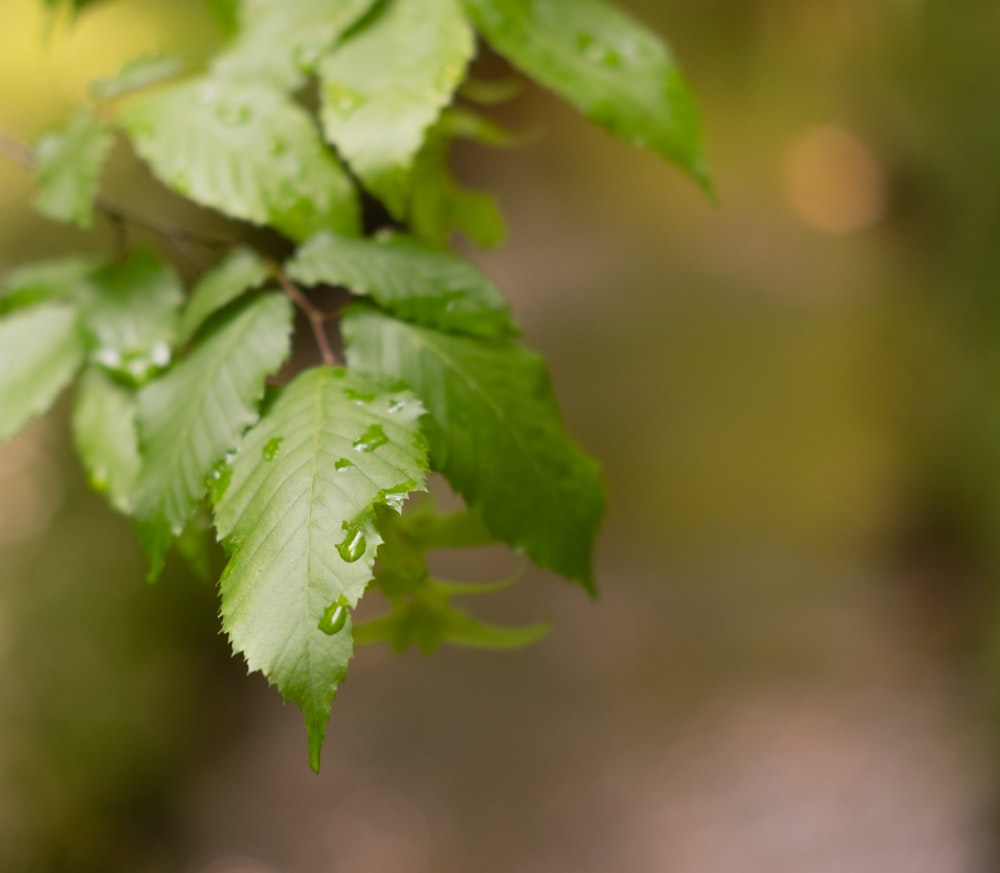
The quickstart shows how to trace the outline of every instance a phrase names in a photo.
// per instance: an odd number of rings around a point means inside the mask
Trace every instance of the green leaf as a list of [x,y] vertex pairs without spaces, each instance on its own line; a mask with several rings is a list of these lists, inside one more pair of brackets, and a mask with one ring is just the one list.
[[139,400],[139,426],[143,465],[133,492],[134,514],[148,526],[159,525],[161,532],[146,537],[153,568],[161,566],[170,538],[180,536],[208,488],[209,477],[227,454],[235,450],[244,432],[258,420],[258,408],[264,394],[266,376],[278,370],[288,354],[293,310],[285,297],[272,294],[246,304],[213,327],[195,346],[189,355],[166,375],[144,387]]
[[175,271],[152,253],[144,250],[133,250],[122,261],[107,265],[94,273],[82,288],[80,296],[82,321],[90,340],[91,359],[116,375],[139,387],[169,365],[177,333],[178,311],[183,299],[183,288]]
[[526,552],[533,561],[593,589],[591,555],[604,509],[604,492],[597,466],[572,442],[562,426],[544,363],[538,356],[514,342],[453,336],[399,321],[365,306],[353,307],[342,324],[349,364],[365,372],[405,381],[424,402],[430,419],[425,424],[435,469],[443,473],[496,537]]
[[497,148],[509,148],[515,146],[528,139],[527,135],[514,135],[490,119],[476,112],[462,108],[453,107],[445,110],[441,118],[441,128],[453,139],[462,139]]
[[189,59],[175,56],[152,56],[135,58],[129,61],[113,76],[92,82],[89,87],[90,96],[96,101],[107,101],[154,86],[178,77],[190,71],[194,66]]
[[263,285],[269,279],[269,272],[263,259],[250,249],[241,248],[232,252],[213,270],[204,277],[196,287],[181,317],[179,336],[180,345],[189,342],[212,315],[247,292]]
[[34,203],[37,211],[54,220],[73,223],[84,228],[92,226],[93,205],[97,195],[101,173],[114,142],[111,129],[88,110],[79,108],[63,126],[43,134],[34,145],[40,189]]
[[449,254],[433,250],[417,240],[401,236],[378,239],[351,239],[323,232],[307,242],[287,268],[289,275],[304,285],[326,284],[345,287],[355,294],[369,296],[384,308],[405,319],[427,326],[486,337],[509,336],[517,333],[504,298],[495,284],[468,262]]
[[0,289],[0,314],[44,302],[60,301],[77,297],[84,282],[102,263],[99,259],[91,257],[72,256],[33,263],[19,267],[7,274]]
[[207,0],[209,8],[222,28],[227,34],[231,34],[237,31],[239,23],[239,13],[241,5],[240,0]]
[[633,144],[648,147],[683,168],[707,190],[712,191],[703,153],[700,125],[695,104],[666,44],[644,25],[602,0],[463,0],[465,7],[488,42],[518,68],[574,105],[591,119]]
[[207,584],[214,583],[212,567],[212,549],[214,544],[211,517],[205,510],[196,512],[180,536],[175,541],[176,550],[186,562],[196,577]]
[[233,44],[217,58],[214,69],[221,74],[242,80],[266,81],[283,90],[293,91],[302,86],[306,77],[316,66],[324,52],[329,48],[374,5],[374,0],[243,0],[240,10],[240,25],[238,35]]
[[423,408],[409,392],[385,391],[379,384],[339,368],[322,367],[306,371],[286,387],[258,425],[247,434],[233,464],[231,482],[217,504],[216,524],[231,559],[221,580],[222,622],[235,650],[245,655],[250,671],[262,671],[286,698],[303,708],[309,737],[310,764],[317,770],[330,706],[353,651],[348,610],[356,605],[371,579],[374,556],[381,539],[375,525],[375,507],[383,503],[396,508],[410,491],[422,489],[426,467],[426,447],[418,424]]
[[468,100],[483,106],[497,105],[512,101],[523,94],[526,89],[526,81],[520,78],[510,78],[491,80],[484,80],[469,78],[460,86],[459,95]]
[[204,79],[164,89],[143,97],[125,107],[120,119],[140,154],[164,183],[193,201],[257,225],[271,225],[297,241],[325,228],[356,235],[360,220],[356,192],[344,170],[324,146],[309,114],[275,89],[264,84],[223,79]]
[[400,653],[415,645],[425,654],[432,654],[443,644],[465,648],[498,651],[506,651],[526,648],[543,639],[552,629],[548,622],[525,627],[504,627],[486,623],[451,605],[446,599],[434,600],[421,598],[398,608],[389,614],[375,618],[354,628],[355,643],[360,646],[387,642]]
[[446,124],[439,123],[430,133],[424,148],[418,156],[413,172],[409,223],[413,232],[430,245],[442,249],[447,248],[452,231],[460,232],[479,245],[490,248],[500,244],[505,236],[505,225],[495,200],[487,193],[465,189],[456,182],[449,167],[448,158],[452,137],[447,133]]
[[382,200],[397,219],[406,213],[412,165],[424,142],[426,133],[452,98],[475,51],[475,37],[458,0],[388,0],[369,21],[324,58],[319,67],[323,121],[326,135],[370,191]]
[[130,495],[141,465],[136,424],[136,394],[114,380],[99,368],[91,366],[86,369],[78,385],[73,417],[73,430],[77,450],[88,473],[91,486],[97,491],[107,495],[110,503],[119,511],[128,514],[131,509]]
[[34,417],[46,411],[72,379],[82,363],[83,349],[78,333],[76,311],[71,307],[53,304],[45,304],[0,320],[0,442],[12,438]]

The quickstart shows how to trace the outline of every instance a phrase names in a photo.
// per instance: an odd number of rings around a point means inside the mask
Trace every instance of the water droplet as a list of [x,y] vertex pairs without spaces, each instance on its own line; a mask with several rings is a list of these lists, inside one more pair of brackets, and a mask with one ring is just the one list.
[[217,99],[219,91],[218,86],[212,82],[207,82],[198,89],[198,98],[201,103],[206,104],[211,104]]
[[218,504],[224,496],[231,482],[232,476],[232,468],[228,463],[224,462],[216,467],[208,480],[208,485],[212,502]]
[[352,461],[346,458],[341,458],[333,465],[338,472],[342,472],[355,466]]
[[614,50],[589,34],[580,34],[577,38],[577,45],[586,59],[593,63],[612,68],[620,68],[622,60],[620,55]]
[[373,424],[360,436],[352,443],[356,451],[363,452],[373,452],[380,447],[388,443],[388,438],[385,434],[383,427],[378,424]]
[[328,635],[334,635],[341,631],[346,624],[349,614],[348,605],[345,598],[341,597],[334,603],[327,607],[319,623],[318,628]]
[[165,342],[157,342],[152,348],[150,354],[150,359],[153,364],[161,368],[166,368],[171,363],[172,355],[170,347]]
[[319,59],[319,51],[315,46],[305,45],[298,45],[293,52],[293,56],[296,64],[302,71],[307,71],[314,67]]
[[253,112],[249,106],[243,105],[224,104],[218,107],[215,114],[219,121],[229,126],[239,126],[247,123],[252,117]]
[[344,396],[348,399],[351,400],[360,405],[366,404],[375,400],[377,396],[375,393],[363,392],[348,388],[343,389]]
[[142,357],[129,357],[125,363],[124,369],[135,384],[141,385],[148,381],[158,369],[148,358]]
[[406,409],[407,405],[405,401],[398,398],[393,398],[388,408],[388,412],[392,414],[397,414]]
[[342,559],[348,563],[353,563],[359,560],[365,553],[367,546],[366,540],[361,529],[357,528],[345,527],[346,535],[343,541],[337,545],[337,549]]
[[358,110],[366,101],[366,96],[339,85],[329,85],[327,92],[327,97],[334,108],[343,115],[348,115]]
[[122,359],[118,350],[111,348],[101,348],[94,355],[94,360],[99,364],[109,369],[119,370],[122,364]]
[[89,481],[92,488],[100,493],[104,493],[108,489],[110,482],[109,475],[107,469],[99,466],[90,472]]
[[171,528],[171,535],[176,538],[181,536],[183,533],[183,527],[179,525],[176,525]]
[[281,445],[284,439],[283,437],[277,437],[270,440],[263,448],[262,452],[264,460],[270,462],[274,460],[278,453]]
[[415,487],[415,483],[410,482],[398,487],[385,490],[380,493],[379,500],[388,507],[398,512],[400,512],[408,497],[411,490]]

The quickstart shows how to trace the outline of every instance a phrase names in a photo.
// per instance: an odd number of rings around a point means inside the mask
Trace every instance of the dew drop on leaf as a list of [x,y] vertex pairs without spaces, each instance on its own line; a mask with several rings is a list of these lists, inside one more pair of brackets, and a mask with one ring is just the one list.
[[332,86],[328,91],[329,97],[336,110],[342,114],[350,114],[357,110],[366,102],[366,98],[362,95],[341,86]]
[[619,68],[622,64],[621,56],[615,51],[589,34],[584,33],[577,36],[577,44],[583,55],[590,62],[611,68]]
[[389,442],[382,426],[378,424],[373,424],[360,436],[352,443],[356,451],[363,452],[372,452]]
[[354,466],[353,462],[346,458],[341,458],[333,465],[338,472],[342,472],[351,468]]
[[400,512],[410,493],[415,487],[415,483],[409,482],[395,489],[391,489],[381,492],[380,497],[381,501],[388,507]]
[[376,394],[367,392],[363,392],[350,388],[345,388],[343,393],[346,398],[353,401],[358,404],[365,404],[374,401],[376,398]]
[[343,541],[337,545],[338,552],[343,560],[347,563],[353,563],[359,560],[366,551],[367,545],[365,537],[360,528],[354,528],[348,527],[346,530],[346,535]]
[[304,71],[308,71],[315,66],[319,58],[319,52],[315,47],[307,45],[300,45],[294,49],[293,55],[295,62],[300,69]]
[[406,402],[395,397],[390,403],[387,411],[392,414],[397,414],[403,411],[407,406]]
[[278,453],[281,445],[284,440],[284,437],[277,437],[270,440],[263,448],[262,453],[264,460],[269,462],[274,460]]
[[339,600],[327,607],[319,623],[318,628],[328,635],[334,635],[341,631],[346,624],[349,613],[346,601],[342,597]]
[[232,477],[232,469],[230,465],[224,462],[218,466],[209,477],[208,481],[208,485],[213,503],[218,504],[226,493],[230,484]]

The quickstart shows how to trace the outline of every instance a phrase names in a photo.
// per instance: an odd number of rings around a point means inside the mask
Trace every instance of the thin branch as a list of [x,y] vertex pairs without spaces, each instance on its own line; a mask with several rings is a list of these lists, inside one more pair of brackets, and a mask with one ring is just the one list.
[[0,131],[0,155],[26,169],[34,169],[35,165],[34,155],[29,147],[21,142]]
[[270,263],[271,273],[286,294],[305,315],[309,321],[323,361],[326,365],[335,366],[341,363],[334,352],[325,328],[327,317],[321,310],[315,307],[301,289],[294,283],[277,263]]

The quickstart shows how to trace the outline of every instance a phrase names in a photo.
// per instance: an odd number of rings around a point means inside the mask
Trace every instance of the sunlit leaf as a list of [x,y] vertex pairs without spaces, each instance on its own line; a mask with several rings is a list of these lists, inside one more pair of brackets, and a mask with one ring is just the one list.
[[135,392],[116,381],[100,368],[91,366],[84,373],[78,386],[73,416],[73,430],[77,450],[87,470],[91,486],[98,492],[107,494],[109,502],[119,511],[127,514],[131,509],[130,495],[142,461],[139,455],[136,416],[137,402]]
[[0,442],[12,438],[34,417],[45,412],[72,379],[83,361],[83,345],[78,335],[77,314],[72,307],[53,304],[44,304],[0,320]]
[[429,248],[415,239],[399,236],[376,240],[347,238],[324,232],[307,242],[287,268],[290,275],[304,285],[325,284],[344,287],[358,295],[366,295],[401,318],[441,329],[489,337],[517,334],[502,294],[494,283],[468,262],[455,256]]
[[242,81],[252,80],[265,81],[289,92],[300,87],[326,51],[375,4],[374,0],[251,0],[242,0],[238,13],[238,33],[233,43],[216,60],[215,71]]
[[319,65],[324,131],[368,189],[381,199],[398,219],[406,212],[412,165],[441,109],[450,102],[475,49],[475,38],[458,0],[386,0],[362,27],[328,55]]
[[120,119],[139,151],[162,181],[182,195],[232,217],[261,225],[270,225],[299,241],[324,228],[354,235],[359,229],[359,210],[354,187],[337,160],[324,147],[314,123],[306,111],[266,84],[208,78],[163,89],[142,97],[125,107]]
[[211,316],[247,292],[263,285],[269,277],[268,269],[262,258],[250,249],[241,248],[232,252],[213,270],[198,283],[181,317],[179,339],[181,344],[188,343]]
[[92,224],[94,202],[97,195],[101,173],[114,142],[110,127],[86,109],[78,109],[63,126],[46,132],[35,142],[34,149],[40,188],[34,204],[39,212],[54,220],[72,223],[85,228]]
[[178,312],[183,299],[183,288],[175,271],[152,253],[144,250],[133,250],[124,260],[106,265],[90,275],[80,290],[81,317],[89,342],[91,359],[112,373],[137,385],[142,385],[169,365],[177,334]]
[[349,613],[370,583],[375,552],[382,540],[375,525],[375,506],[399,506],[409,492],[423,488],[427,451],[417,423],[423,408],[409,392],[388,392],[374,382],[339,368],[323,367],[304,372],[284,390],[259,423],[246,436],[232,466],[232,479],[216,505],[217,530],[231,556],[221,582],[223,626],[235,650],[245,655],[250,671],[260,671],[291,701],[303,708],[309,737],[310,763],[317,770],[329,709],[353,651]]
[[139,400],[139,426],[143,464],[133,492],[134,514],[148,526],[159,525],[162,532],[153,538],[150,556],[153,567],[162,566],[163,544],[182,534],[196,506],[208,490],[209,477],[227,454],[238,447],[242,434],[257,421],[259,404],[263,397],[266,377],[277,370],[288,355],[292,313],[287,298],[273,294],[249,303],[212,326],[194,347],[188,357],[142,391]]

